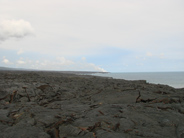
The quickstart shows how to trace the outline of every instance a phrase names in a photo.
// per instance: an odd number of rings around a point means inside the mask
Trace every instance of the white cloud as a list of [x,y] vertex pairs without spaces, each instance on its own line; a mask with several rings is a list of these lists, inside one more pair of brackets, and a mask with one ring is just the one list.
[[154,55],[150,52],[148,52],[147,51],[146,56],[151,57]]
[[[157,50],[162,49],[169,49],[174,45],[159,44],[154,44],[157,42],[164,39],[168,39],[172,37],[180,37],[184,31],[184,17],[183,19],[184,12],[183,3],[181,0],[177,1],[171,0],[162,0],[162,3],[158,0],[150,1],[144,0],[134,1],[118,0],[113,1],[111,0],[96,0],[86,1],[82,0],[74,1],[76,0],[58,1],[59,0],[47,1],[40,0],[38,1],[34,0],[30,2],[19,0],[17,1],[5,2],[3,6],[0,6],[0,9],[5,9],[6,5],[9,10],[7,14],[10,16],[15,16],[17,19],[20,15],[24,19],[33,23],[37,31],[37,37],[35,41],[21,43],[21,47],[26,47],[26,51],[30,50],[48,53],[60,53],[65,56],[72,55],[91,54],[98,52],[98,48],[107,46],[117,47],[134,50],[145,50],[145,52],[150,49]],[[2,46],[3,48],[18,49],[12,42],[11,44]],[[23,12],[22,13],[16,12],[16,8]],[[42,17],[41,21],[36,17]],[[40,9],[43,4],[44,2],[44,7]],[[21,3],[23,4],[16,4]],[[26,16],[31,15],[33,16]]]
[[90,63],[86,64],[86,66],[88,66],[90,68],[94,69],[95,71],[106,72],[106,70],[100,67],[95,65],[96,64]]
[[86,61],[86,57],[82,57],[82,59],[81,57],[82,61]]
[[6,64],[10,64],[10,62],[4,55],[3,60],[2,62]]
[[25,52],[21,49],[16,53],[19,55]]
[[89,63],[85,61],[74,61],[67,59],[64,57],[57,57],[54,61],[52,60],[35,60],[35,61],[27,59],[28,60],[23,60],[21,57],[21,59],[17,61],[17,67],[24,68],[28,68],[44,70],[55,70],[62,71],[66,70],[75,71],[95,71],[104,72],[106,71],[102,68],[92,63]]
[[11,38],[20,38],[25,37],[25,36],[34,34],[34,30],[30,23],[26,21],[22,20],[2,20],[0,23],[0,39],[1,41]]
[[57,60],[53,61],[47,60],[43,61],[38,64],[37,64],[34,66],[38,69],[53,70],[63,70],[80,71],[95,71],[104,72],[106,71],[102,68],[92,63],[82,62],[75,62],[71,60],[66,59],[63,57],[59,57],[61,58],[57,58]]
[[26,62],[22,60],[18,60],[17,63],[20,64],[25,64]]
[[161,58],[159,59],[164,59],[165,58],[165,54],[164,53],[160,53],[159,57]]
[[59,61],[58,64],[63,65],[70,65],[74,64],[74,62],[63,57],[58,57],[57,60]]

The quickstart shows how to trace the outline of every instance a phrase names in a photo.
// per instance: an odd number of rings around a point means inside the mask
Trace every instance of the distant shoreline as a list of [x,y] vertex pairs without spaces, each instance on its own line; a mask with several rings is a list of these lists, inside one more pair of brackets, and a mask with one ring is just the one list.
[[132,73],[128,72],[128,73],[97,73],[91,74],[95,76],[111,77],[115,79],[119,79],[132,80],[145,80],[150,83],[158,84],[162,84],[171,86],[177,88],[184,88],[184,72],[136,72]]

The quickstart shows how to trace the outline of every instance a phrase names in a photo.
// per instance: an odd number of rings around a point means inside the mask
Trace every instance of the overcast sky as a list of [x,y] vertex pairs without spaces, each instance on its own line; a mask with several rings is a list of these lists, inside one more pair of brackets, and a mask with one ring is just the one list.
[[0,66],[22,68],[36,69],[53,70],[102,71],[115,72],[135,72],[170,71],[184,71],[184,0],[51,0],[0,0]]

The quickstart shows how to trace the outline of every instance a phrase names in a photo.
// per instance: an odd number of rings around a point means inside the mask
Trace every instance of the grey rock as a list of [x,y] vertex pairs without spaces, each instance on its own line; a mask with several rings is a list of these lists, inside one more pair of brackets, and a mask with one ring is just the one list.
[[[182,122],[184,122],[183,113],[184,115],[183,93],[183,89],[177,89],[164,85],[159,85],[146,83],[146,81],[130,81],[108,78],[89,76],[82,76],[57,72],[3,71],[0,75],[0,137],[4,138],[19,137],[30,138],[34,137],[53,138],[63,137],[72,138],[136,138],[144,137],[163,138],[171,138],[176,137],[180,138],[184,137],[184,128]],[[17,91],[16,95],[12,97],[13,91]],[[22,87],[26,87],[26,92]]]
[[66,125],[68,126],[60,126],[59,129],[60,137],[62,138],[63,137],[72,136],[76,136],[80,135],[81,131],[80,129],[71,125]]
[[183,138],[184,134],[184,124],[179,124],[176,129],[177,138]]
[[20,102],[23,103],[24,103],[28,102],[28,98],[26,97],[22,97],[21,99],[20,97]]
[[18,124],[20,125],[16,125],[8,128],[4,130],[3,134],[2,135],[3,138],[50,138],[50,136],[42,130],[39,128],[32,126],[30,126],[26,124]]
[[108,132],[106,131],[101,130],[97,131],[97,132],[96,136],[100,138],[131,138],[131,137],[127,135],[129,134],[122,133]]

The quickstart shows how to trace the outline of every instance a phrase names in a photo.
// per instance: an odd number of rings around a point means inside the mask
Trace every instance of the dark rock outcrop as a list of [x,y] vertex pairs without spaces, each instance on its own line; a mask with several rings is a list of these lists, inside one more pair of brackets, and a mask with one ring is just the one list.
[[137,81],[132,81],[90,76],[80,76],[78,75],[55,72],[1,71],[0,76],[0,137],[5,138],[87,138],[135,138],[146,137],[162,138],[164,137],[171,138],[175,137],[180,138],[184,137],[184,89],[175,89],[169,86],[150,84],[143,80]]

